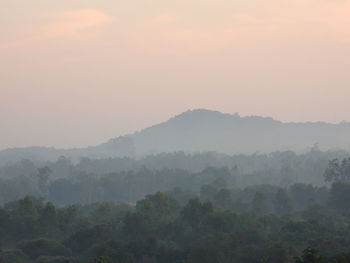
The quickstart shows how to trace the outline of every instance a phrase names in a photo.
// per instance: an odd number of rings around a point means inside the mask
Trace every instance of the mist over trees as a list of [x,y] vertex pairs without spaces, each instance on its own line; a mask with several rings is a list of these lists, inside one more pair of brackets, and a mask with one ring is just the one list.
[[[346,150],[348,146],[347,124],[332,125],[320,123],[296,124],[284,124],[267,118],[253,117],[246,118],[209,111],[198,110],[187,112],[168,121],[129,136],[120,137],[104,144],[83,149],[60,150],[44,148],[12,149],[0,152],[0,262],[9,263],[222,263],[266,263],[339,263],[350,262],[350,152]],[[325,150],[320,147],[337,148],[332,150]]]
[[[159,191],[168,191],[178,188],[198,194],[203,186],[212,184],[228,188],[243,188],[256,185],[264,185],[268,184],[283,187],[299,183],[323,186],[332,179],[336,182],[342,178],[346,181],[346,175],[339,176],[341,170],[343,174],[348,174],[348,159],[345,158],[347,152],[323,152],[315,148],[304,154],[297,154],[293,152],[277,152],[269,154],[239,155],[232,156],[214,153],[196,154],[192,155],[181,152],[148,156],[141,159],[127,158],[93,159],[84,158],[75,164],[68,158],[62,156],[54,162],[34,162],[26,159],[13,164],[0,167],[0,179],[1,183],[0,204],[19,199],[29,195],[45,198],[62,205],[78,203],[86,204],[99,201],[114,201],[134,203],[149,194]],[[325,182],[324,171],[327,182]],[[341,162],[336,160],[345,160]]]
[[[43,198],[27,196],[17,201],[8,202],[0,208],[0,223],[1,239],[0,261],[5,262],[131,262],[239,262],[269,262],[273,263],[290,262],[346,262],[350,259],[349,248],[350,241],[348,200],[350,191],[349,183],[338,182],[328,187],[319,187],[301,183],[284,187],[273,185],[255,185],[243,188],[232,188],[217,178],[212,183],[203,185],[198,193],[176,188],[165,193],[158,192],[146,196],[135,203],[103,202],[63,205],[44,200]],[[223,176],[222,171],[218,170],[218,175]]]

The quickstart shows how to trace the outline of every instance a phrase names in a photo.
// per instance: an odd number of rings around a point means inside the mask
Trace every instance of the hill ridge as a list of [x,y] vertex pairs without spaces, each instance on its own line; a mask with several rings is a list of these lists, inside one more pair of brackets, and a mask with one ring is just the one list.
[[172,117],[167,120],[127,135],[115,137],[99,145],[70,149],[58,149],[51,147],[39,147],[13,148],[0,151],[0,164],[13,160],[28,159],[49,159],[56,158],[62,155],[77,159],[84,157],[93,158],[109,158],[126,156],[133,157],[166,152],[183,151],[188,153],[214,151],[227,154],[248,154],[256,152],[267,152],[290,150],[299,152],[304,151],[317,142],[323,150],[336,149],[350,149],[350,123],[344,122],[337,124],[322,122],[283,122],[270,117],[254,116],[241,116],[237,113],[231,114],[218,111],[199,108],[188,110]]

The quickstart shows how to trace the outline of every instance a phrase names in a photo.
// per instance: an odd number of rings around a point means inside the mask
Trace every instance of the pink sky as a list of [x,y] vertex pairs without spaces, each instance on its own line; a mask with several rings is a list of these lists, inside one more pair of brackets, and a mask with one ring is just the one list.
[[94,145],[115,136],[122,135],[165,120],[175,114],[194,108],[208,108],[230,113],[239,112],[242,116],[255,115],[270,116],[283,121],[324,121],[331,122],[350,121],[350,0],[236,0],[179,0],[175,1],[153,0],[124,1],[102,0],[83,1],[13,0],[3,0],[0,14],[0,148],[35,145],[64,147]]

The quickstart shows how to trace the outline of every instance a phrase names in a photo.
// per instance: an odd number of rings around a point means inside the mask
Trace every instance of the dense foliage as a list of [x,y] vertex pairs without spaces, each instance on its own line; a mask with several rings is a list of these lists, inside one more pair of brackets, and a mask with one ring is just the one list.
[[[0,189],[2,206],[0,210],[0,263],[89,263],[93,262],[126,263],[217,263],[262,263],[339,263],[350,262],[350,207],[349,158],[337,159],[322,164],[323,172],[317,165],[329,154],[313,151],[301,157],[291,153],[279,153],[270,160],[283,156],[275,166],[249,173],[242,171],[240,162],[230,166],[210,166],[200,170],[180,169],[175,167],[154,169],[147,167],[100,174],[79,170],[80,163],[74,165],[67,159],[61,158],[56,162],[40,166],[28,161],[3,168]],[[302,174],[310,171],[311,176],[330,182],[317,185],[306,183]],[[259,157],[251,156],[251,162]]]
[[[2,249],[0,255],[0,262],[99,262],[201,262],[260,262],[280,263],[285,262],[347,262],[334,257],[350,260],[348,253],[350,244],[350,211],[347,202],[350,192],[349,183],[336,182],[330,190],[303,184],[296,184],[286,188],[269,185],[265,185],[236,189],[221,188],[214,184],[203,186],[198,197],[187,191],[176,189],[167,193],[155,193],[132,205],[105,202],[88,205],[72,205],[61,207],[40,199],[29,197],[4,205],[0,210],[0,228]],[[304,250],[311,246],[314,250]],[[316,259],[310,261],[309,256]]]

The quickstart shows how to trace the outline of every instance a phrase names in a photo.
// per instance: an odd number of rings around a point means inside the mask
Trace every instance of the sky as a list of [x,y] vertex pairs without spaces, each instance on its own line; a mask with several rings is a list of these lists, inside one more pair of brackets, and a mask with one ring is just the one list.
[[350,0],[172,0],[130,0],[126,1],[104,0],[0,0],[0,148],[32,146],[78,147],[102,143],[110,138],[129,133],[160,122],[189,109],[203,108],[217,110],[227,113],[239,112],[241,116],[256,115],[267,116],[287,122],[323,121],[335,123],[350,119]]

